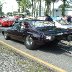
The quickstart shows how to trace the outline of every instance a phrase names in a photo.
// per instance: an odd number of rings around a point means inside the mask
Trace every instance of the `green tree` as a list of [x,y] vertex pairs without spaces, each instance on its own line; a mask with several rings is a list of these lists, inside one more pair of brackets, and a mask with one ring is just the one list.
[[8,16],[12,16],[13,15],[12,12],[8,12],[7,14]]
[[36,3],[37,1],[39,5],[39,9],[37,7],[37,11],[38,9],[39,11],[39,16],[41,16],[41,4],[42,0],[36,0]]
[[16,0],[18,4],[18,11],[20,14],[20,1],[22,0]]
[[23,13],[28,7],[29,9],[31,7],[31,3],[30,0],[20,0],[20,5]]
[[35,0],[31,0],[32,4],[32,17],[33,15],[33,1]]
[[27,9],[31,7],[31,1],[29,0],[16,0],[19,6],[19,13],[20,11],[20,7],[22,11],[23,12]]
[[17,11],[13,11],[13,14],[14,16],[18,14],[18,12]]
[[[34,17],[38,15],[38,8],[39,6],[39,16],[41,16],[41,0],[31,0],[32,4],[32,16],[34,16]],[[37,2],[38,4],[38,6],[36,6]]]
[[39,2],[39,16],[41,16],[41,2],[43,1],[39,0],[38,0]]
[[0,0],[0,16],[4,15],[4,13],[2,11],[2,5]]
[[61,0],[63,1],[62,10],[62,16],[66,15],[65,14],[65,12],[66,2],[67,0]]
[[[53,4],[53,10],[54,8],[54,2],[57,0],[45,0],[46,6],[47,6],[46,11],[45,13],[50,15],[50,7],[52,1]],[[54,13],[53,12],[53,14],[54,14]]]
[[54,4],[56,0],[51,0],[51,1],[53,4],[53,17],[54,15]]
[[45,14],[50,14],[50,8],[51,0],[45,0],[45,3],[47,7],[46,10]]

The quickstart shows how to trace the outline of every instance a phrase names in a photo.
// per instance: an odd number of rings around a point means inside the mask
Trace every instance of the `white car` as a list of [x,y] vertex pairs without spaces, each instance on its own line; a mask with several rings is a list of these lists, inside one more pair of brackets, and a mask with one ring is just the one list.
[[72,29],[72,23],[70,23],[64,20],[59,20],[57,21],[53,21],[55,22],[55,26],[58,28],[59,28],[69,29],[67,28]]

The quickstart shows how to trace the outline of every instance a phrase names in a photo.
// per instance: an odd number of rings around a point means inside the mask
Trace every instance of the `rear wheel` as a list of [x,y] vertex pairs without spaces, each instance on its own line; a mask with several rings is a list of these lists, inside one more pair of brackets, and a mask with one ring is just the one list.
[[4,33],[4,37],[7,41],[9,38],[8,33]]
[[25,44],[28,49],[32,50],[36,49],[37,45],[36,46],[35,42],[31,36],[30,35],[26,37]]

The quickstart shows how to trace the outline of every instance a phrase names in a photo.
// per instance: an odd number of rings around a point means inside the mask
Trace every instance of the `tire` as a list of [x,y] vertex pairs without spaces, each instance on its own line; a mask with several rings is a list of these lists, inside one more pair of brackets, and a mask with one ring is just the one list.
[[8,33],[4,33],[4,37],[7,41],[9,38]]
[[36,45],[34,40],[33,39],[30,35],[28,35],[25,40],[25,47],[26,45],[27,49],[32,50],[36,49],[37,45]]

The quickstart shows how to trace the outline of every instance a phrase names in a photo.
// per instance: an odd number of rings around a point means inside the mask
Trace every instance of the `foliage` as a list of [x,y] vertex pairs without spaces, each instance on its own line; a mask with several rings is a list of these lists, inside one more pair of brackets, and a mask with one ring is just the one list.
[[13,14],[14,16],[18,14],[18,12],[14,11]]
[[[71,7],[68,3],[67,5],[66,3],[65,8],[70,8]],[[63,6],[63,4],[58,7],[60,8],[64,7]]]
[[51,2],[55,2],[57,0],[51,0]]
[[[37,17],[39,13],[39,16],[41,16],[41,2],[42,0],[31,0],[32,1],[32,16],[34,16],[34,17],[36,16]],[[38,3],[38,6],[36,7],[36,3]],[[38,11],[38,10],[40,10]],[[39,8],[39,9],[38,9]]]
[[31,7],[31,3],[30,0],[20,0],[20,5],[21,7],[23,12],[25,11],[23,10],[27,10],[26,9]]
[[68,0],[63,0],[62,12],[62,16],[66,15],[65,14],[65,12],[66,2]]
[[13,15],[12,12],[8,12],[7,14],[8,16],[12,16]]
[[47,7],[46,10],[45,14],[49,14],[50,10],[50,6],[51,0],[45,0],[45,3]]
[[26,9],[25,11],[27,15],[30,15],[30,11]]
[[2,12],[2,5],[0,0],[0,16],[3,16],[4,14],[4,12]]
[[47,8],[45,14],[50,14],[50,5],[52,1],[53,3],[57,0],[45,0],[45,1]]
[[[22,10],[22,12],[23,12],[29,8],[32,7],[32,15],[36,13],[38,9],[36,9],[36,3],[39,2],[39,16],[41,13],[41,2],[42,0],[16,0],[19,1],[19,4]],[[44,0],[45,1],[46,9],[45,14],[50,14],[50,7],[52,1],[53,3],[53,5],[55,1],[58,1],[56,0]],[[63,1],[63,5],[59,6],[62,7],[62,15],[66,14],[65,13],[65,7],[69,7],[70,6],[66,4],[67,0],[61,0]]]

